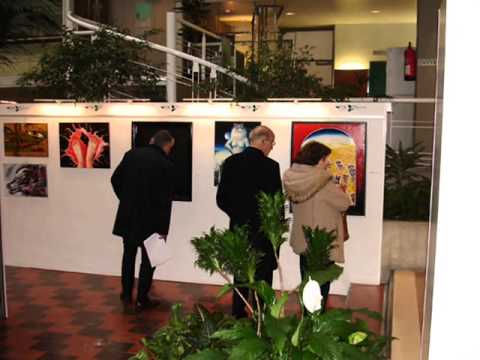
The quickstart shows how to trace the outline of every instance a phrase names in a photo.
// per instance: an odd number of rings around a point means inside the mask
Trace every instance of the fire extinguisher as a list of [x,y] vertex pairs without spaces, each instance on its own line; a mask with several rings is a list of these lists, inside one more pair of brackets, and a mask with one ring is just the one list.
[[411,47],[411,43],[409,41],[408,47],[404,52],[404,80],[407,81],[415,81],[416,77],[416,69],[417,65],[416,54],[415,50]]

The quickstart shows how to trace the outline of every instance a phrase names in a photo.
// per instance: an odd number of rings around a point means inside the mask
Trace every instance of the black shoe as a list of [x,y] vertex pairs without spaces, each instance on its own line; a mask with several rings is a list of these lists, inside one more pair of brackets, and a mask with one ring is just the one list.
[[135,306],[138,311],[155,308],[156,307],[160,305],[160,301],[156,300],[153,300],[149,298],[144,299],[146,300],[137,300],[136,304]]

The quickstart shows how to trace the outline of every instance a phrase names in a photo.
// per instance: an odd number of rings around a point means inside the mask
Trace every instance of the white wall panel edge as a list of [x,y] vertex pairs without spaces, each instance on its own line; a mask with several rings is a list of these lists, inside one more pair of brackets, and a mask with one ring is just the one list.
[[[380,279],[380,261],[382,234],[383,185],[386,126],[386,114],[390,105],[383,103],[359,104],[360,108],[350,112],[337,109],[340,103],[260,103],[258,111],[233,107],[227,104],[194,104],[180,103],[174,113],[161,109],[162,104],[104,104],[98,112],[87,110],[83,106],[66,104],[19,104],[23,108],[17,113],[0,106],[0,122],[19,121],[49,122],[49,158],[5,158],[1,145],[2,163],[35,162],[48,164],[49,197],[45,199],[17,198],[6,196],[3,186],[1,190],[2,214],[2,226],[6,264],[10,265],[111,275],[120,275],[121,239],[114,237],[111,233],[117,202],[110,187],[109,179],[113,170],[130,146],[131,136],[131,121],[145,119],[149,120],[188,121],[193,123],[193,203],[174,202],[170,239],[174,245],[174,256],[182,260],[165,264],[156,270],[155,279],[216,284],[224,283],[220,278],[210,276],[193,265],[195,257],[189,240],[207,230],[212,224],[225,228],[228,219],[215,205],[215,188],[213,184],[213,168],[214,122],[232,120],[259,121],[275,130],[277,144],[270,156],[280,163],[282,174],[290,163],[291,121],[367,121],[367,153],[366,206],[367,216],[349,217],[351,238],[346,245],[347,258],[344,275],[332,287],[332,293],[346,294],[350,283],[378,284]],[[90,171],[59,168],[58,122],[85,121],[110,123],[111,169],[94,169]],[[299,282],[298,259],[286,245],[281,257],[288,289]],[[0,140],[3,145],[3,125]],[[186,218],[190,226],[184,226]],[[203,114],[208,110],[210,116]]]

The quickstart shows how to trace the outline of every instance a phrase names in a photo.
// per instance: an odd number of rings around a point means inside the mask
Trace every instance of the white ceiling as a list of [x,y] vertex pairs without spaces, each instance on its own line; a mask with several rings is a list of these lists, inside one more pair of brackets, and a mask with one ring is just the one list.
[[[279,22],[281,27],[302,27],[341,24],[402,23],[416,23],[417,12],[416,7],[417,0],[278,0],[275,4],[283,5],[284,10]],[[213,2],[222,2],[225,9],[230,9],[232,13],[224,15],[251,15],[253,8],[253,1],[249,0],[238,0],[234,1],[210,1]],[[286,12],[295,12],[294,16],[286,16]],[[275,1],[268,1],[262,2],[258,1],[257,3],[275,3]],[[379,13],[372,13],[373,10],[379,10]]]

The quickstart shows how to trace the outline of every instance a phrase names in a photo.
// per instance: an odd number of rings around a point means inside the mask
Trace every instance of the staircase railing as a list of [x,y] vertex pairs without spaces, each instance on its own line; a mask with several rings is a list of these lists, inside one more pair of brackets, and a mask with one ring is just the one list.
[[[208,69],[208,74],[212,81],[216,82],[220,73],[226,77],[231,79],[233,83],[233,94],[235,91],[235,80],[244,83],[248,83],[248,79],[242,76],[237,74],[231,70],[210,61],[206,60],[206,53],[204,58],[185,53],[170,47],[154,43],[150,41],[133,36],[124,34],[114,30],[110,29],[104,25],[78,16],[69,11],[67,15],[68,20],[77,25],[87,29],[96,31],[103,28],[106,32],[124,39],[130,41],[144,44],[150,48],[167,54],[167,70],[165,71],[167,84],[167,99],[170,103],[176,101],[176,87],[177,83],[185,85],[185,79],[191,80],[192,94],[192,98],[196,98],[194,88],[201,82],[202,78],[199,74],[207,73],[204,69]],[[176,70],[175,59],[182,59],[192,63],[191,79],[177,73]],[[211,96],[216,97],[217,90],[215,85],[215,90],[211,92]],[[226,91],[222,91],[223,95],[231,96],[232,94]],[[168,16],[172,17],[172,13],[167,13],[167,28],[168,26]]]

